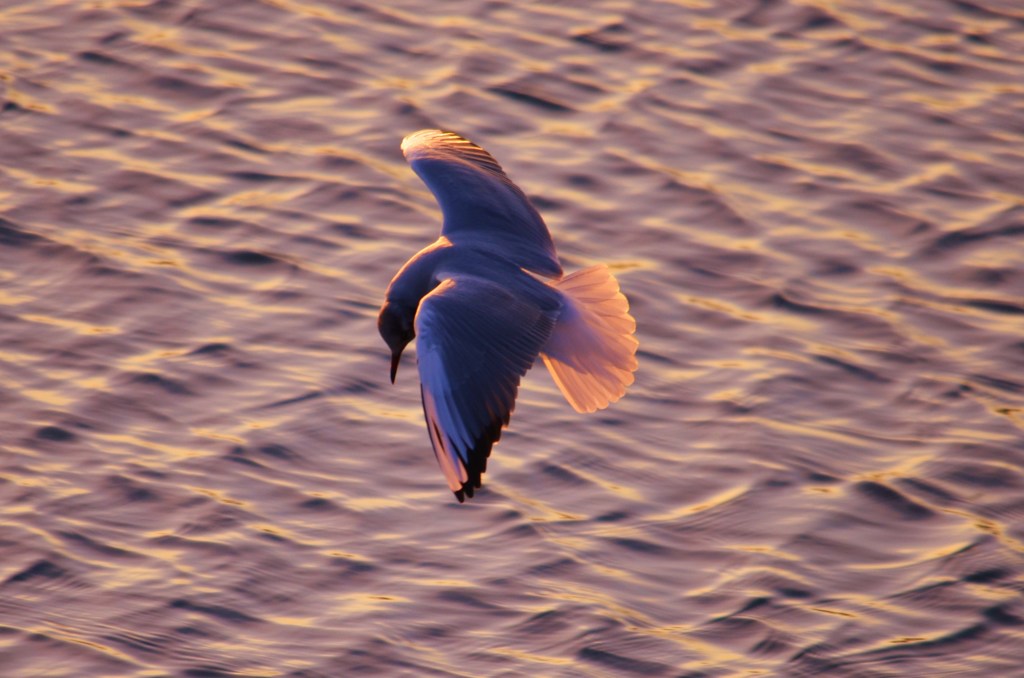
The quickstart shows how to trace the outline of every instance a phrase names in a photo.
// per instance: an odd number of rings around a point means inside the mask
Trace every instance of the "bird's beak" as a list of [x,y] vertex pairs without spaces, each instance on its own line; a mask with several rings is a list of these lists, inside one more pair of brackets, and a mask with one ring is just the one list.
[[391,371],[390,375],[391,379],[391,383],[394,384],[400,360],[402,353],[402,349],[398,349],[397,351],[393,351],[392,355],[391,366]]

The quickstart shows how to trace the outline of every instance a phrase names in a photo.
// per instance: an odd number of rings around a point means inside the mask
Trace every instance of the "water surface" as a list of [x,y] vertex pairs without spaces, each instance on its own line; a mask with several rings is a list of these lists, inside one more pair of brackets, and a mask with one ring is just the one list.
[[[1011,0],[904,2],[514,2],[122,1],[13,1],[0,8],[0,413],[0,665],[4,676],[857,676],[1010,676],[1024,663],[1024,80],[1024,12]],[[606,260],[614,267],[639,321],[640,371],[627,399],[589,418],[573,413],[542,368],[531,372],[476,500],[458,506],[433,462],[410,354],[394,388],[374,321],[384,288],[398,266],[437,235],[439,211],[399,154],[400,137],[423,126],[455,129],[490,149],[546,216],[567,270]]]

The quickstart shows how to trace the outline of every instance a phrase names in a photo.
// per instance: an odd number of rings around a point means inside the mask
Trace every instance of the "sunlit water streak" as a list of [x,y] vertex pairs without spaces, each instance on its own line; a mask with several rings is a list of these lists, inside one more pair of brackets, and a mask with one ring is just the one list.
[[[4,676],[678,675],[1011,676],[1024,660],[1022,569],[1024,546],[1024,125],[1024,15],[1013,2],[807,2],[525,3],[117,2],[7,2],[0,10],[0,141],[0,405],[0,664]],[[436,237],[438,211],[397,150],[404,133],[433,126],[456,129],[489,148],[544,212],[568,268],[610,260],[639,321],[641,371],[629,396],[611,409],[583,419],[567,407],[543,370],[531,372],[476,500],[457,507],[434,465],[411,373],[391,388],[374,318],[387,279],[408,254]]]

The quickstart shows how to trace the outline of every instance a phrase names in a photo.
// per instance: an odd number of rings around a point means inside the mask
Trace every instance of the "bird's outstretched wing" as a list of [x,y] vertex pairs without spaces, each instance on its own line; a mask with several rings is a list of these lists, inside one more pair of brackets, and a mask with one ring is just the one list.
[[405,158],[434,195],[441,208],[444,218],[442,234],[455,244],[463,243],[488,249],[535,273],[560,279],[562,272],[551,236],[542,218],[523,193],[507,176],[494,158],[482,148],[454,133],[438,130],[422,130],[405,137],[401,146]]
[[490,281],[470,276],[446,279],[421,301],[416,317],[417,357],[426,423],[435,454],[450,488],[461,502],[478,488],[493,444],[499,439],[502,428],[508,425],[520,379],[532,365],[554,326],[554,317]]

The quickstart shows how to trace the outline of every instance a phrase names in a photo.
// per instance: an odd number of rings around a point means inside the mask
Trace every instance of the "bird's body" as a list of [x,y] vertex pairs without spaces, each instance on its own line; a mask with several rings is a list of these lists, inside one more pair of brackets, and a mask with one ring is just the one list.
[[566,398],[580,412],[599,410],[622,396],[636,369],[635,322],[612,274],[601,264],[564,277],[549,233],[540,215],[485,150],[450,132],[424,130],[408,136],[401,145],[406,158],[435,195],[445,215],[441,238],[412,257],[398,272],[388,287],[378,323],[381,335],[392,350],[392,382],[404,347],[415,337],[424,413],[434,452],[446,480],[460,502],[479,488],[491,448],[509,422],[520,379],[540,355]]

